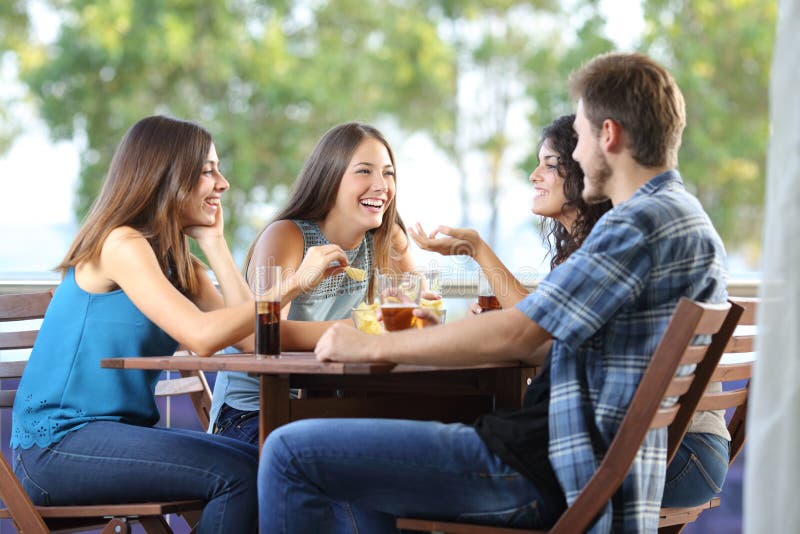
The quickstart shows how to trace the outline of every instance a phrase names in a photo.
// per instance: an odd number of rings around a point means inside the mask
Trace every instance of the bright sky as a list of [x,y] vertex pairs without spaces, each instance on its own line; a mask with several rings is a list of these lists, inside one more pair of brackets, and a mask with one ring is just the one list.
[[[73,206],[79,166],[78,147],[70,142],[53,143],[48,139],[46,128],[27,106],[20,106],[13,110],[27,125],[27,130],[5,155],[0,155],[0,169],[7,201],[0,213],[0,228],[4,244],[0,257],[0,271],[47,270],[60,259],[68,245],[73,219]],[[400,182],[398,208],[407,223],[421,222],[427,230],[441,224],[457,225],[460,219],[460,209],[457,197],[458,180],[456,171],[423,135],[401,139],[389,136],[397,157]],[[542,253],[538,236],[533,230],[533,217],[530,213],[531,189],[518,171],[508,167],[503,174],[500,223],[503,240],[498,246],[500,254],[512,268],[542,272],[546,267],[540,260]],[[609,34],[617,40],[621,49],[628,49],[643,26],[639,0],[616,1],[606,0],[600,3],[608,17]],[[0,64],[0,95],[22,95],[13,65],[7,56]],[[31,3],[38,31],[44,39],[53,39],[58,22],[35,1]],[[475,201],[482,197],[479,190],[472,193],[471,219],[473,225],[480,229],[488,220],[488,209]],[[538,139],[527,139],[528,133],[522,132],[514,151],[528,150]],[[413,248],[419,265],[428,265],[438,257]],[[470,177],[470,182],[477,185],[483,183],[480,174]],[[474,174],[485,172],[480,166],[469,165]]]

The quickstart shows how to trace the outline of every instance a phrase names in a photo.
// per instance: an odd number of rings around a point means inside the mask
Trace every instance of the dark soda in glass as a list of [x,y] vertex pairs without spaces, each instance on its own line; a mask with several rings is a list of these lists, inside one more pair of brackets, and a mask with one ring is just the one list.
[[255,346],[255,352],[256,356],[277,356],[281,354],[280,339],[280,302],[256,301]]

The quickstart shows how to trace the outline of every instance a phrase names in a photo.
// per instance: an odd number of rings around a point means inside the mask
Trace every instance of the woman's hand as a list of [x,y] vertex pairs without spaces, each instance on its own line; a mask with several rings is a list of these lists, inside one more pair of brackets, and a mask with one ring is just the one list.
[[472,229],[454,228],[447,226],[439,226],[427,236],[420,224],[417,223],[409,229],[409,233],[417,245],[424,250],[432,251],[444,255],[464,255],[475,258],[481,248],[485,245],[478,232]]
[[309,248],[299,267],[292,277],[297,287],[301,293],[309,292],[322,282],[326,278],[332,275],[342,272],[343,268],[349,263],[343,250],[338,245],[328,244],[329,245],[314,246]]
[[220,239],[224,239],[224,221],[222,204],[219,203],[215,216],[215,221],[213,225],[203,225],[189,226],[184,229],[184,233],[196,240],[202,250],[204,243]]

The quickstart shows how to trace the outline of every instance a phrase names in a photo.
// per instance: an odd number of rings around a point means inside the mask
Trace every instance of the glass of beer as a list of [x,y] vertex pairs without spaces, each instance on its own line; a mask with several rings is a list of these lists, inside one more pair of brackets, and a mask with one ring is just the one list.
[[479,275],[478,288],[478,304],[481,309],[481,313],[501,309],[501,306],[497,298],[487,275],[482,270]]
[[281,353],[280,338],[281,290],[281,266],[257,266],[252,286],[254,291],[256,312],[255,319],[255,355],[258,360],[267,357],[279,357]]
[[415,324],[413,311],[419,306],[421,293],[422,281],[421,276],[411,273],[404,273],[397,275],[382,275],[377,276],[378,291],[384,328],[388,331],[395,331],[412,328]]

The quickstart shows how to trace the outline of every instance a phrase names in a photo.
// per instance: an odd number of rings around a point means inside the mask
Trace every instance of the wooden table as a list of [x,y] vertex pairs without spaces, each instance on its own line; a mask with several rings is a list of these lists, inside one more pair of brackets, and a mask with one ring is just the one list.
[[[276,358],[257,359],[251,354],[216,355],[209,357],[187,356],[115,358],[101,360],[102,367],[113,369],[237,371],[259,376],[260,381],[260,444],[272,430],[291,421],[313,417],[383,417],[470,423],[479,415],[499,409],[514,409],[520,407],[527,381],[536,370],[517,361],[502,362],[477,366],[442,367],[363,363],[318,362],[312,352],[287,352]],[[289,390],[295,388],[311,392],[306,398],[290,399]]]

